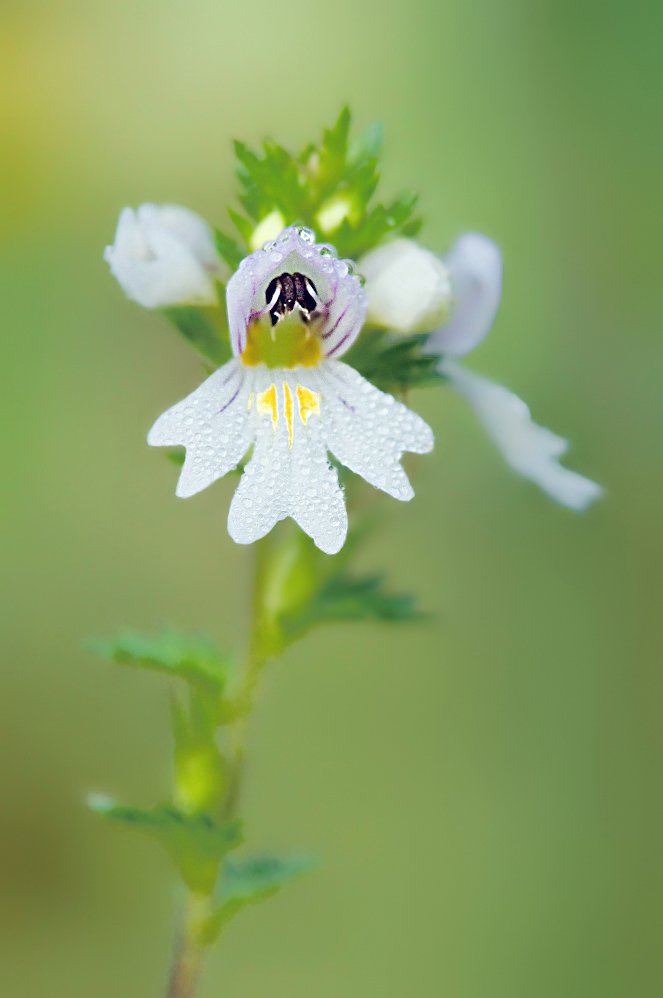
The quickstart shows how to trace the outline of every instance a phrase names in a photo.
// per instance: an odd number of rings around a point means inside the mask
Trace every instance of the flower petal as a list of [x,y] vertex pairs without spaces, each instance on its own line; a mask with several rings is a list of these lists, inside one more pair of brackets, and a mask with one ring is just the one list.
[[455,297],[454,314],[447,324],[433,333],[428,342],[428,350],[456,357],[464,356],[473,349],[483,340],[490,330],[500,303],[502,290],[502,260],[500,250],[493,241],[480,234],[468,233],[459,239],[444,260],[451,274]]
[[188,497],[200,491],[235,467],[250,447],[255,430],[248,404],[252,386],[251,374],[236,360],[232,360],[213,374],[194,392],[160,416],[148,434],[148,443],[152,446],[170,446],[181,445],[187,447],[186,458],[175,493],[180,497]]
[[509,465],[521,475],[537,484],[554,500],[576,511],[582,511],[604,493],[600,485],[559,464],[559,458],[568,448],[567,441],[533,422],[527,405],[514,394],[505,388],[466,370],[455,361],[447,360],[441,366],[441,371],[449,376],[455,389],[468,401]]
[[447,317],[451,307],[452,291],[449,271],[440,259],[411,239],[399,238],[366,254],[358,263],[358,268],[366,280],[365,290],[368,302],[367,320],[371,324],[405,334],[428,331],[440,325]]
[[339,461],[371,484],[398,499],[409,500],[415,494],[399,462],[403,451],[426,453],[433,449],[434,441],[432,430],[418,415],[392,397],[378,390],[348,365],[332,360],[320,365],[316,372],[323,398],[321,416],[327,446]]
[[300,419],[295,381],[283,372],[278,373],[287,379],[289,398],[285,400],[283,383],[274,384],[273,404],[276,418],[261,418],[252,458],[246,468],[231,504],[228,520],[228,529],[231,537],[238,543],[251,543],[266,535],[279,520],[291,516],[325,553],[333,554],[341,549],[347,533],[347,517],[343,495],[338,483],[337,473],[328,463],[319,417],[315,414]]
[[324,350],[340,354],[346,351],[359,333],[365,317],[365,296],[359,279],[350,273],[348,263],[338,259],[332,247],[315,243],[315,235],[311,230],[294,227],[285,228],[278,238],[244,259],[236,272],[229,280],[227,288],[227,302],[231,344],[236,357],[245,350],[248,324],[266,311],[265,292],[272,279],[284,273],[300,272],[313,281],[323,306],[325,319],[318,332],[325,342]]

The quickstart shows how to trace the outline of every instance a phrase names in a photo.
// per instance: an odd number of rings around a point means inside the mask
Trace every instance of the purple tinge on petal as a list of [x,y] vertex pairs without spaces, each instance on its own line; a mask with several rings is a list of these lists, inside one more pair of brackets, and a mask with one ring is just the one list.
[[240,357],[246,345],[247,327],[251,321],[267,310],[265,292],[272,279],[283,273],[301,272],[313,280],[323,307],[323,322],[319,328],[325,354],[339,356],[347,350],[360,331],[366,315],[366,299],[359,279],[350,272],[348,262],[338,259],[332,246],[315,244],[315,234],[309,230],[293,226],[285,229],[277,239],[245,258],[227,285],[227,303],[231,346],[235,355]]
[[433,333],[428,342],[428,349],[456,357],[462,357],[475,348],[489,332],[501,300],[503,267],[500,250],[494,242],[481,234],[469,233],[459,238],[444,260],[451,274],[454,290],[454,312],[449,322]]
[[347,351],[358,335],[365,320],[367,305],[365,294],[358,278],[350,274],[344,261],[334,260],[337,271],[341,273],[337,280],[335,293],[329,304],[327,319],[322,333],[323,351],[326,357],[339,357]]

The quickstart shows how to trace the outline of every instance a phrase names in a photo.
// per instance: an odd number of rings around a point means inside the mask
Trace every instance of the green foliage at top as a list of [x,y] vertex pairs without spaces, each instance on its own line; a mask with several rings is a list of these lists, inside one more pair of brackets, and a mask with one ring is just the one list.
[[425,353],[424,348],[430,335],[426,333],[403,336],[376,329],[365,329],[342,360],[352,366],[379,389],[393,394],[405,392],[410,388],[427,386],[443,382],[447,379],[436,369],[440,359],[440,354]]
[[123,629],[114,638],[98,640],[89,643],[90,648],[100,656],[119,664],[158,671],[173,678],[180,678],[195,686],[201,686],[213,691],[222,691],[227,680],[229,665],[228,660],[219,654],[208,639],[199,635],[188,635],[178,631],[169,629],[151,637],[129,629]]
[[218,935],[224,926],[240,911],[249,905],[258,903],[272,896],[289,882],[314,868],[318,864],[314,858],[305,856],[278,857],[268,856],[259,856],[240,861],[226,860],[220,885],[220,906],[208,921],[204,931],[203,942],[212,942]]
[[354,528],[340,553],[331,557],[320,551],[308,535],[287,524],[261,541],[258,590],[262,597],[256,609],[257,626],[253,652],[259,659],[278,654],[318,624],[359,621],[405,622],[424,617],[410,594],[389,592],[380,574],[356,575],[349,568],[349,562],[368,530]]
[[275,211],[280,212],[285,224],[303,224],[334,244],[340,256],[356,259],[390,235],[414,235],[422,222],[414,213],[417,197],[411,193],[403,193],[387,203],[370,204],[379,182],[378,162],[381,150],[382,131],[380,126],[372,125],[354,142],[350,142],[350,111],[346,106],[333,127],[325,130],[319,144],[308,144],[299,155],[294,155],[272,140],[265,141],[259,154],[241,141],[235,141],[235,153],[238,160],[239,198],[246,215],[231,211],[231,217],[240,235],[239,241],[217,230],[217,248],[233,271],[247,251],[251,234],[256,226]]
[[190,890],[211,893],[218,877],[221,862],[231,850],[237,848],[242,843],[242,830],[240,821],[219,823],[207,814],[189,815],[170,804],[164,803],[151,810],[144,810],[119,804],[103,795],[92,794],[88,799],[89,808],[110,821],[133,827],[158,841],[166,850]]

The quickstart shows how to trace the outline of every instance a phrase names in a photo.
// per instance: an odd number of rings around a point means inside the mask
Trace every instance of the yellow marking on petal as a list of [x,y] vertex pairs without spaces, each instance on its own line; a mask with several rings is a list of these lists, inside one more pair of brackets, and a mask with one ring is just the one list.
[[293,436],[293,401],[291,391],[287,382],[283,383],[285,407],[284,412],[288,428],[289,438],[289,444],[292,448]]
[[278,419],[278,410],[276,390],[275,384],[272,384],[266,391],[258,394],[256,400],[257,411],[261,414],[270,414],[274,428]]
[[247,410],[250,411],[252,407],[254,397],[254,393],[252,392],[249,397],[248,399]]
[[320,407],[321,395],[298,384],[296,386],[296,393],[298,398],[300,414],[303,423],[306,424],[311,413],[320,414]]

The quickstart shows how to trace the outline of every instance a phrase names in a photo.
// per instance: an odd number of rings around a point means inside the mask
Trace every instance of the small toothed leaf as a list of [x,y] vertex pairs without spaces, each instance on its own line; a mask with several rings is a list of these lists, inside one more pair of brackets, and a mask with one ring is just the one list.
[[119,664],[158,671],[172,677],[180,678],[192,684],[219,691],[226,683],[229,666],[228,660],[220,655],[209,640],[199,635],[187,635],[174,630],[165,630],[155,635],[147,635],[125,628],[112,638],[89,642],[89,648],[102,657]]
[[288,883],[317,866],[317,860],[309,856],[276,857],[268,856],[262,856],[240,861],[226,860],[220,885],[220,905],[216,912],[212,915],[203,931],[203,941],[212,942],[231,918],[248,905],[259,903],[272,896]]
[[151,810],[145,810],[122,805],[101,794],[93,794],[88,797],[88,806],[96,813],[108,820],[131,827],[148,835],[160,843],[166,850],[190,890],[208,892],[212,890],[217,879],[220,865],[225,856],[242,842],[242,822],[236,821],[220,824],[205,814],[187,815],[170,804],[164,803]]
[[364,377],[382,391],[393,393],[415,387],[422,387],[440,383],[447,379],[438,371],[440,356],[423,351],[430,335],[426,333],[407,336],[393,335],[381,330],[366,329],[345,356],[344,361],[355,368]]

